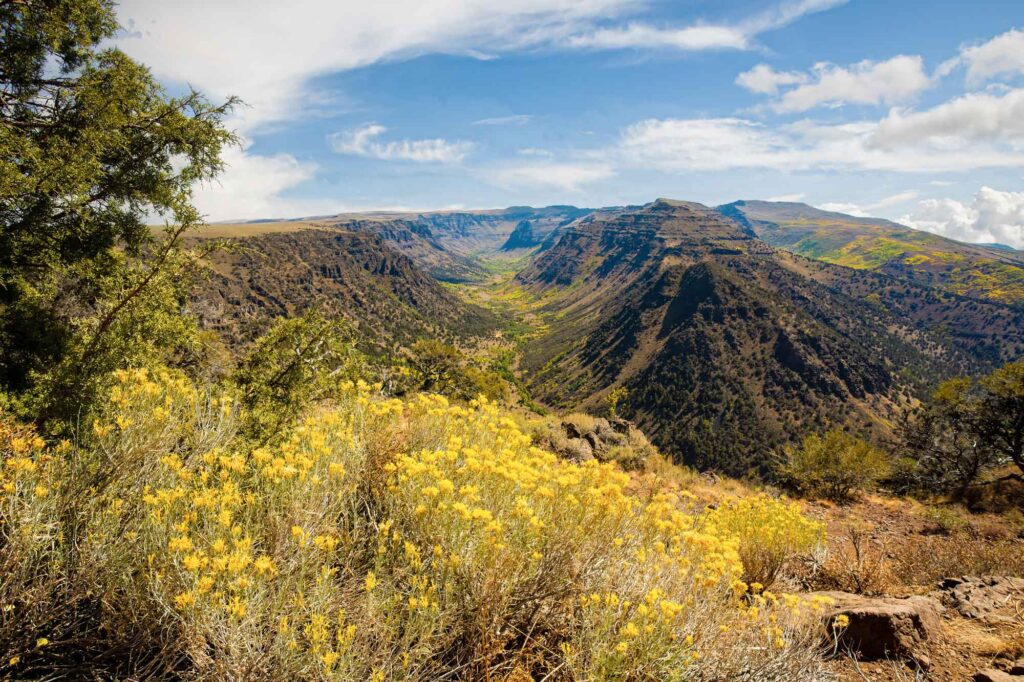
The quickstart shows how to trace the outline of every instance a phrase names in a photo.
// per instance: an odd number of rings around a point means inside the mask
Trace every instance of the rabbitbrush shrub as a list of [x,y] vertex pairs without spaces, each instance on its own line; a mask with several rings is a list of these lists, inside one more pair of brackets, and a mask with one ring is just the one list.
[[786,595],[747,595],[745,562],[764,553],[767,566],[817,541],[820,532],[789,505],[761,498],[725,506],[707,518],[690,510],[688,497],[660,494],[643,501],[627,493],[628,476],[613,464],[573,464],[530,445],[530,437],[494,404],[480,399],[461,406],[431,394],[390,400],[365,383],[341,385],[332,403],[312,409],[277,439],[256,444],[235,433],[244,416],[231,398],[198,390],[176,374],[140,371],[119,372],[100,415],[75,442],[45,444],[32,430],[4,419],[0,437],[0,677],[43,677],[67,670],[85,677],[170,679],[426,680],[526,677],[557,679],[733,679],[753,671],[756,679],[816,679],[820,671],[817,646],[820,600],[810,604]]
[[762,493],[754,496],[732,500],[720,506],[711,512],[708,525],[715,533],[737,536],[739,543],[739,553],[744,571],[744,580],[766,587],[771,585],[787,562],[796,556],[813,552],[824,540],[824,524],[805,518],[796,503],[773,498],[766,494]]

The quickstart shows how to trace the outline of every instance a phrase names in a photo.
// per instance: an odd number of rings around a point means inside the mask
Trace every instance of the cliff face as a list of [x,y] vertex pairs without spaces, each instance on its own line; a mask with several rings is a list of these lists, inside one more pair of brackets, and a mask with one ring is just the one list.
[[309,229],[232,240],[234,249],[214,254],[207,276],[191,302],[203,325],[220,332],[233,342],[245,343],[267,330],[274,318],[297,314],[314,305],[349,318],[360,331],[360,335],[369,345],[386,346],[394,341],[407,341],[419,336],[447,337],[458,333],[480,333],[496,322],[489,313],[461,302],[425,273],[409,258],[388,245],[380,236],[365,233]]
[[[553,322],[549,333],[529,346],[525,364],[533,373],[532,385],[540,398],[556,405],[598,407],[609,388],[622,385],[629,391],[627,414],[638,421],[660,447],[686,463],[736,474],[765,469],[774,450],[801,434],[844,422],[864,431],[881,430],[914,385],[985,364],[985,351],[973,340],[938,332],[928,319],[949,314],[965,301],[908,285],[896,297],[892,278],[880,276],[854,284],[849,278],[858,272],[780,254],[755,236],[749,227],[701,205],[660,200],[644,207],[595,214],[572,225],[558,243],[519,275],[521,285],[546,298]],[[1024,328],[1015,329],[1005,306],[987,305],[1005,335],[1019,345]],[[931,313],[910,318],[896,314],[878,302],[884,296],[917,310],[930,300]]]

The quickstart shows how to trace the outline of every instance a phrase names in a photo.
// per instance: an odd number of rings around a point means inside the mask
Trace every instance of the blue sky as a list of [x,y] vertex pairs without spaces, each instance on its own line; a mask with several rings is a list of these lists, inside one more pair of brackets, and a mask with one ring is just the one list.
[[505,0],[391,0],[377,3],[319,0],[279,3],[245,0],[124,1],[120,11],[126,30],[120,46],[147,64],[174,91],[189,83],[216,98],[236,93],[249,103],[230,122],[247,140],[244,149],[231,151],[222,182],[197,190],[197,202],[212,220],[288,217],[380,208],[427,209],[565,203],[586,206],[643,203],[662,195],[716,204],[738,199],[790,199],[857,213],[891,218],[967,241],[999,241],[1024,248],[1024,29],[1024,5],[1018,0],[976,2],[839,0]]

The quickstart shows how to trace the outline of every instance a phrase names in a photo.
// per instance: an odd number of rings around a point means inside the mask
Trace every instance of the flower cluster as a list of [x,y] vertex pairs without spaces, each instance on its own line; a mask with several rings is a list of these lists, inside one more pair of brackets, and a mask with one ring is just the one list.
[[110,610],[147,628],[163,628],[200,677],[240,678],[264,672],[297,679],[435,679],[446,675],[480,679],[521,664],[579,679],[657,679],[762,668],[784,671],[786,657],[806,650],[819,618],[815,606],[747,582],[746,553],[763,537],[774,547],[775,535],[814,530],[792,505],[759,498],[731,503],[705,515],[687,493],[657,493],[641,498],[632,491],[631,478],[614,464],[568,462],[534,446],[521,418],[482,398],[461,405],[426,393],[398,400],[363,382],[344,383],[332,403],[309,409],[302,420],[271,440],[254,443],[234,432],[240,409],[228,395],[208,396],[174,373],[138,371],[117,373],[107,408],[99,413],[84,444],[47,447],[31,430],[0,422],[0,491],[4,526],[61,542],[60,515],[38,511],[67,493],[67,482],[89,481],[78,496],[76,549],[96,574],[91,589]]

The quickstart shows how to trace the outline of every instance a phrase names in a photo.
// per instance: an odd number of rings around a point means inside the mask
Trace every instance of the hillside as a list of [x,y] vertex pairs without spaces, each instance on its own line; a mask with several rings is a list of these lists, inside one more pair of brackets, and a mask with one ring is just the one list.
[[[969,329],[940,331],[931,318],[950,319],[965,301],[905,285],[896,294],[892,278],[849,280],[857,272],[777,253],[742,225],[700,204],[660,200],[643,207],[597,213],[574,224],[553,248],[542,254],[517,277],[518,284],[540,300],[551,330],[528,346],[523,360],[539,398],[559,406],[582,405],[597,409],[609,387],[624,386],[630,394],[628,409],[661,448],[688,464],[738,473],[765,468],[773,450],[796,435],[832,423],[850,423],[865,431],[885,432],[896,408],[929,381],[986,364],[985,351]],[[1021,348],[1020,316],[1002,306],[981,303],[987,319],[997,319],[1002,348]],[[908,319],[873,298],[931,310]]]
[[[589,210],[568,207],[512,208],[494,211],[342,215],[308,220],[212,227],[209,235],[233,238],[242,249],[218,255],[211,280],[195,304],[203,324],[237,339],[252,339],[273,317],[290,314],[320,300],[354,319],[378,345],[433,336],[456,339],[499,327],[534,330],[520,357],[519,371],[539,402],[558,408],[600,410],[609,389],[620,385],[630,393],[627,409],[662,448],[689,464],[739,473],[765,470],[771,454],[804,433],[843,423],[864,433],[887,434],[897,413],[945,377],[987,370],[1024,353],[1024,310],[982,297],[955,293],[943,284],[890,267],[854,268],[811,259],[768,244],[786,231],[753,224],[736,206],[715,210],[690,202],[659,200],[646,206]],[[484,284],[488,271],[526,262],[511,284],[498,292]],[[516,299],[521,307],[492,305],[489,313],[469,301],[493,302]],[[857,229],[906,229],[868,220]],[[794,210],[775,214],[796,221]]]
[[999,245],[966,244],[881,219],[862,218],[822,210],[800,203],[738,201],[718,208],[722,213],[736,219],[769,244],[814,259],[858,269],[873,270],[952,293],[1024,307],[1024,253]]
[[212,225],[207,232],[215,236],[243,237],[267,231],[292,231],[304,229],[331,229],[377,235],[390,246],[413,260],[421,270],[438,280],[455,283],[476,282],[486,278],[488,258],[526,255],[541,245],[551,245],[559,236],[561,228],[591,211],[570,206],[552,206],[544,208],[510,207],[505,209],[473,211],[401,212],[376,212],[343,214],[287,221]]
[[192,308],[203,327],[219,331],[229,342],[248,342],[267,330],[273,319],[298,314],[314,305],[348,318],[356,325],[365,344],[380,347],[425,336],[434,337],[480,333],[493,326],[496,321],[488,312],[462,302],[421,270],[411,259],[394,249],[379,235],[333,229],[295,229],[284,231],[265,228],[252,236],[226,239],[232,248],[212,254],[209,272],[192,298]]

